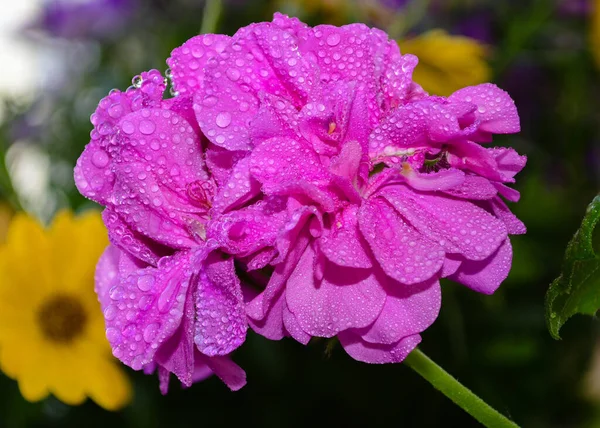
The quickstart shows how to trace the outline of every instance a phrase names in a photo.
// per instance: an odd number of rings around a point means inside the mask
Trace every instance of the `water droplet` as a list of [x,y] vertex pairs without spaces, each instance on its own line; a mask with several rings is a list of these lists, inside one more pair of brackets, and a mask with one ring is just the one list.
[[231,122],[231,114],[228,112],[222,112],[218,114],[216,118],[216,125],[222,128],[226,128]]
[[335,46],[339,44],[340,40],[340,35],[337,33],[332,33],[327,37],[326,41],[329,46]]
[[158,323],[152,323],[148,325],[147,325],[143,332],[143,337],[145,341],[149,343],[153,341],[157,334],[158,330],[160,326]]
[[101,150],[97,150],[92,156],[92,162],[95,166],[99,168],[103,168],[107,166],[109,162],[109,157],[107,153],[105,151]]
[[143,78],[139,75],[137,75],[132,78],[132,84],[135,88],[139,88],[141,87],[143,82]]
[[154,123],[150,121],[146,120],[140,122],[139,126],[139,130],[142,134],[149,135],[153,133],[155,131],[156,127]]
[[143,275],[138,278],[137,284],[138,288],[142,291],[149,291],[152,287],[153,286],[155,281],[153,276],[149,275]]
[[240,73],[238,69],[232,67],[227,69],[226,74],[229,79],[233,81],[237,81],[240,77]]

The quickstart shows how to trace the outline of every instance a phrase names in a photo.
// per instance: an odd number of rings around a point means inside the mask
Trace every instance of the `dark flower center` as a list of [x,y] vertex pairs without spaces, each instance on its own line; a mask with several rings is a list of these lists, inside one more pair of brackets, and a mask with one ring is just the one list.
[[61,343],[69,343],[83,332],[87,319],[86,313],[82,304],[77,298],[67,295],[56,295],[51,298],[42,304],[38,312],[38,321],[42,331],[46,338],[53,341]]

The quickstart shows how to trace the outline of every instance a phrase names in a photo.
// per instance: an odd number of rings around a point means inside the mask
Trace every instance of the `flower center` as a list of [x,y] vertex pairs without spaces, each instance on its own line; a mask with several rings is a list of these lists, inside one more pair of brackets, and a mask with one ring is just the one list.
[[53,342],[66,343],[70,342],[83,332],[87,319],[86,313],[82,304],[77,298],[67,295],[55,295],[42,304],[38,312],[38,321],[41,329],[45,337]]

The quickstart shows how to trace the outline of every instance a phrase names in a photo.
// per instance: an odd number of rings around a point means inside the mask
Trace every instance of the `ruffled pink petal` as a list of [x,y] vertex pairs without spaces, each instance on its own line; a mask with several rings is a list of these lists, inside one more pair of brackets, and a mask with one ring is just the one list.
[[167,63],[171,70],[172,76],[172,84],[175,91],[181,95],[195,92],[202,88],[207,61],[217,57],[225,48],[229,43],[230,37],[218,34],[204,34],[193,37],[177,48],[172,51],[170,58],[167,59]]
[[330,177],[326,170],[322,166],[317,154],[310,148],[293,139],[285,138],[271,138],[255,148],[250,156],[250,173],[262,183],[263,192],[269,194],[287,184],[302,183],[310,183],[316,185],[327,185]]
[[420,333],[429,327],[438,316],[441,305],[441,290],[438,280],[434,279],[423,283],[410,286],[397,283],[393,280],[383,281],[386,292],[386,300],[381,312],[373,324],[365,328],[357,330],[363,341],[375,344],[393,344],[405,337]]
[[151,265],[156,266],[160,258],[172,254],[172,250],[159,244],[132,230],[118,215],[107,207],[102,214],[103,221],[107,229],[110,242],[114,245],[143,261]]
[[358,228],[358,218],[357,220],[358,207],[354,205],[349,205],[337,218],[334,222],[331,229],[320,238],[319,243],[320,251],[332,262],[340,266],[358,268],[368,268],[372,267],[372,261]]
[[233,258],[225,258],[219,252],[213,252],[206,259],[198,275],[198,289],[196,295],[196,317],[194,341],[199,351],[208,356],[227,355],[241,345],[245,341],[247,326],[245,309],[240,282],[235,273]]
[[374,129],[369,138],[369,156],[374,160],[382,159],[391,156],[397,156],[405,150],[410,148],[414,149],[425,148],[429,145],[430,141],[439,142],[445,142],[459,137],[464,134],[457,118],[449,107],[445,105],[443,100],[438,97],[430,97],[423,100],[410,103],[401,106],[395,110],[388,116]]
[[476,200],[486,200],[494,198],[498,192],[495,186],[486,178],[475,175],[465,175],[463,183],[458,186],[444,190],[444,192],[456,198]]
[[219,187],[225,186],[230,177],[233,166],[237,164],[242,159],[247,156],[248,152],[244,151],[230,151],[214,145],[208,142],[208,146],[205,152],[206,160],[206,164],[211,176],[215,181]]
[[[284,325],[284,310],[285,300],[284,293],[280,288],[275,296],[268,299],[266,299],[265,293],[261,293],[246,306],[246,310],[248,315],[248,322],[252,330],[270,340],[279,340],[286,336],[287,332]],[[280,283],[281,287],[284,284]]]
[[182,319],[180,324],[170,338],[167,339],[157,350],[153,360],[159,365],[159,374],[160,388],[163,395],[167,393],[170,373],[175,374],[184,387],[190,387],[194,381],[193,376],[195,370],[194,345],[193,341],[195,316],[194,298],[195,292],[194,287],[189,287],[186,293]]
[[145,107],[159,107],[162,102],[162,98],[165,87],[164,79],[157,70],[141,73],[139,87],[132,87],[125,92],[115,90],[101,100],[96,111],[92,114],[91,119],[94,129],[91,133],[91,141],[77,162],[75,169],[75,183],[79,191],[85,196],[105,206],[111,195],[114,179],[111,168],[113,154],[109,147],[114,144],[117,132],[117,123],[125,116],[132,112],[137,111]]
[[119,282],[119,262],[123,251],[113,245],[109,245],[104,251],[99,260],[96,266],[94,282],[95,282],[95,291],[101,304],[103,311],[110,303],[109,290]]
[[497,147],[489,149],[492,155],[495,159],[499,170],[504,176],[506,181],[513,181],[511,179],[519,172],[523,169],[527,161],[527,157],[523,155],[519,155],[514,149],[510,148]]
[[[188,252],[181,252],[173,256],[161,259],[157,268],[150,267],[139,269],[128,275],[120,274],[120,281],[109,290],[110,301],[104,309],[106,324],[106,335],[113,349],[113,354],[123,362],[136,370],[151,362],[157,349],[173,335],[180,325],[191,275],[190,264],[192,254]],[[205,249],[199,248],[197,253],[203,253]]]
[[369,244],[374,255],[385,273],[392,278],[404,284],[413,284],[425,281],[434,276],[442,267],[444,256],[444,252],[438,244],[428,239],[404,221],[388,203],[378,198],[367,201],[361,207],[358,214],[359,226],[363,236]]
[[242,28],[232,37],[231,42],[217,58],[208,62],[205,70],[204,90],[195,96],[194,107],[198,121],[203,132],[211,142],[229,150],[246,150],[252,147],[247,124],[257,115],[259,107],[258,93],[263,92],[279,94],[297,106],[304,105],[311,89],[315,72],[313,65],[299,53],[297,41],[293,34],[270,23],[258,23]]
[[304,331],[300,325],[294,314],[288,309],[285,299],[283,299],[283,312],[282,314],[284,327],[286,332],[293,338],[297,341],[305,345],[310,341],[311,335]]
[[218,241],[225,252],[241,257],[246,257],[266,247],[273,247],[287,220],[286,202],[282,197],[269,197],[250,206],[219,216],[218,220],[211,223],[207,236]]
[[109,154],[102,148],[98,142],[92,140],[85,148],[78,160],[74,172],[75,183],[80,193],[90,199],[102,204],[106,204],[112,194],[115,178],[110,166],[111,160]]
[[493,214],[504,223],[507,229],[508,234],[514,235],[525,234],[527,229],[523,222],[516,217],[510,210],[506,204],[498,196],[489,201]]
[[363,341],[357,333],[350,330],[339,334],[338,338],[344,349],[350,356],[356,360],[368,363],[376,364],[397,363],[402,362],[410,352],[414,350],[421,340],[421,335],[408,336],[396,343],[388,345],[373,344]]
[[458,270],[462,263],[462,260],[458,258],[453,259],[447,256],[444,261],[444,264],[441,271],[440,276],[440,277],[445,278],[451,275],[452,275]]
[[210,369],[217,376],[233,391],[237,391],[246,385],[246,374],[244,370],[230,359],[228,356],[223,356],[207,357],[197,352],[196,357],[197,364],[206,364]]
[[498,165],[491,151],[474,142],[464,140],[457,141],[450,145],[447,156],[447,160],[453,167],[473,172],[491,180],[499,181],[503,181],[503,174],[498,170]]
[[250,174],[250,159],[246,157],[237,162],[232,168],[228,178],[219,189],[213,201],[213,209],[218,213],[222,213],[235,208],[249,201],[260,192],[260,184]]
[[503,223],[485,210],[468,201],[452,199],[448,197],[416,193],[403,186],[391,186],[381,190],[381,195],[387,199],[418,231],[444,248],[446,252],[459,253],[469,260],[482,260],[488,257],[503,243],[507,236],[507,230]]
[[465,175],[462,171],[452,168],[441,170],[436,172],[426,173],[419,172],[405,165],[400,172],[409,186],[417,190],[426,191],[447,191],[459,187],[464,183]]
[[499,88],[495,85],[488,83],[480,85],[464,88],[453,93],[448,99],[453,102],[464,102],[476,104],[477,108],[474,113],[477,121],[479,122],[479,129],[486,132],[500,134],[516,133],[520,131],[520,123],[518,113],[514,102],[507,93]]
[[501,183],[496,183],[494,184],[498,192],[498,193],[508,200],[509,201],[514,202],[518,202],[520,198],[520,192],[516,190]]
[[334,337],[338,332],[351,328],[364,327],[372,323],[380,312],[385,300],[385,293],[372,271],[355,269],[343,268],[324,260],[323,279],[319,281],[315,276],[313,268],[316,257],[320,257],[309,245],[298,263],[296,268],[288,280],[286,288],[286,302],[289,309],[294,315],[303,331],[313,336],[328,337]]
[[511,267],[512,255],[512,248],[509,240],[507,238],[497,251],[484,260],[476,261],[468,260],[464,260],[457,272],[449,277],[449,278],[466,286],[476,291],[486,294],[493,294],[500,285],[507,277]]

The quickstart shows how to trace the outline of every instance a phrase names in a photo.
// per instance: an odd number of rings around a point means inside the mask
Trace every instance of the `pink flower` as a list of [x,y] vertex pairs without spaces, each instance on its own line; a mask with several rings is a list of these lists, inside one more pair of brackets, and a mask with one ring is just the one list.
[[124,93],[115,90],[102,100],[91,119],[94,126],[91,141],[78,161],[75,170],[75,181],[82,194],[106,207],[103,216],[112,243],[99,263],[96,278],[96,289],[105,314],[107,336],[116,357],[136,370],[158,366],[162,390],[166,392],[169,373],[173,373],[188,387],[199,374],[212,370],[234,390],[245,384],[245,373],[226,357],[244,341],[247,325],[240,283],[234,271],[233,259],[219,251],[215,242],[206,239],[206,228],[216,186],[203,161],[201,135],[193,116],[191,98],[182,96],[163,101],[165,82],[157,71],[150,71],[134,79],[134,85]]
[[250,281],[265,287],[248,303],[247,310],[253,330],[275,340],[288,335],[305,344],[313,336],[338,338],[348,353],[356,359],[376,363],[401,361],[420,342],[420,334],[436,319],[440,305],[439,277],[450,277],[478,291],[491,294],[507,276],[512,256],[508,233],[524,233],[524,226],[511,214],[499,195],[515,201],[519,193],[507,187],[526,160],[510,149],[487,149],[478,144],[490,141],[492,133],[510,133],[519,131],[519,118],[510,97],[492,84],[460,90],[448,98],[430,97],[410,79],[417,60],[413,55],[401,55],[395,42],[388,40],[386,33],[358,24],[343,27],[321,26],[313,28],[276,13],[273,23],[258,23],[241,29],[231,38],[198,35],[174,51],[169,61],[178,94],[193,95],[194,111],[201,130],[213,145],[208,153],[233,169],[222,177],[206,232],[224,251],[237,257],[250,274],[270,265],[274,271],[267,279],[258,274]]

